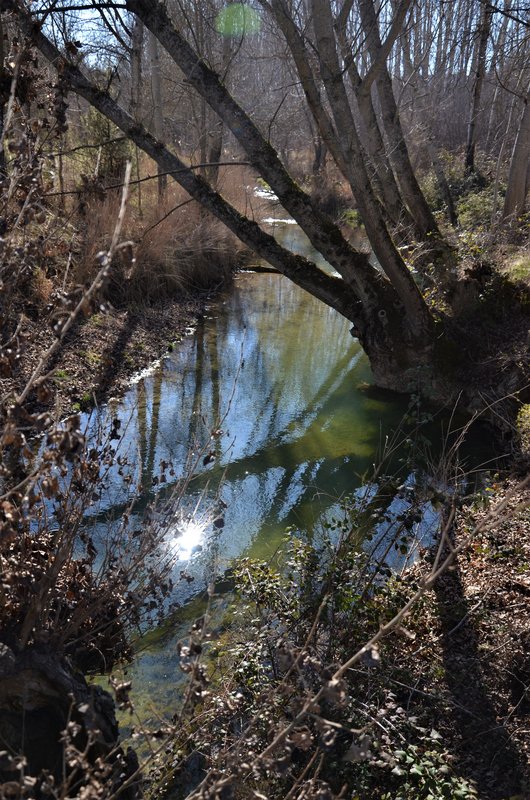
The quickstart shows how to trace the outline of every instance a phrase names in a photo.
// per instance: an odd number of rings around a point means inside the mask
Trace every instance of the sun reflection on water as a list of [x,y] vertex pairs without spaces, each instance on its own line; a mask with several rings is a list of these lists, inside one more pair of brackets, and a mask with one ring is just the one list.
[[179,560],[188,560],[197,553],[202,551],[202,544],[208,523],[206,520],[188,519],[181,519],[170,532],[169,539],[169,545],[173,551],[175,557]]

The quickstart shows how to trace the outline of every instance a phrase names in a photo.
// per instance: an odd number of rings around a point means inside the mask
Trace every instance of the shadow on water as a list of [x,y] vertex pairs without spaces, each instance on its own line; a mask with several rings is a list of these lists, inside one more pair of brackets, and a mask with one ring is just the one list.
[[[120,518],[140,483],[142,489],[135,499],[134,520],[140,528],[143,512],[158,492],[163,498],[184,474],[189,452],[205,445],[213,454],[212,464],[198,459],[187,498],[190,509],[204,493],[206,509],[219,495],[226,506],[222,531],[195,527],[192,542],[174,531],[173,538],[180,550],[175,575],[184,569],[194,580],[177,584],[176,599],[182,603],[203,592],[214,573],[224,575],[233,557],[245,554],[268,559],[278,547],[288,525],[310,535],[343,494],[353,494],[371,471],[386,435],[397,426],[407,408],[408,398],[393,394],[363,389],[371,378],[367,358],[349,332],[349,322],[277,274],[244,274],[237,277],[233,290],[197,328],[155,371],[134,384],[123,399],[84,417],[89,437],[95,439],[117,415],[122,421],[121,453],[128,453],[135,477],[131,485],[125,484],[117,466],[111,469],[109,490],[93,509],[87,523],[95,540],[104,541],[112,522]],[[141,656],[135,670],[139,684],[165,695],[177,671],[176,638],[167,627],[159,639],[164,649],[155,645],[156,635],[150,636],[153,647]],[[489,445],[478,436],[470,447],[476,463],[490,458]],[[162,462],[173,462],[174,471],[162,488],[152,485]],[[223,433],[210,441],[210,432],[220,426]],[[433,438],[440,437],[440,419],[433,427]],[[224,601],[222,597],[215,599],[221,613]],[[297,236],[290,225],[289,237]]]

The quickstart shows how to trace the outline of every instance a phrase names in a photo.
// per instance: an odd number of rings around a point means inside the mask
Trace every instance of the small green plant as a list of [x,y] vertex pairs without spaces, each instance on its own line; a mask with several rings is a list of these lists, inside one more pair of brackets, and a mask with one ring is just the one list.
[[524,253],[517,256],[508,267],[509,276],[515,281],[530,280],[530,254]]
[[88,410],[92,406],[93,402],[92,394],[89,392],[85,392],[77,403],[81,411]]
[[102,328],[105,327],[105,320],[102,314],[95,314],[88,320],[89,324],[93,325],[96,327]]
[[94,351],[89,350],[87,351],[80,351],[79,354],[88,364],[94,367],[99,366],[102,360],[102,355]]
[[347,225],[353,229],[359,229],[363,224],[361,217],[357,209],[346,209],[341,216],[340,221]]
[[400,780],[395,792],[384,793],[381,800],[471,800],[479,797],[476,788],[473,784],[456,774],[448,763],[448,757],[441,747],[441,736],[434,730],[427,736],[423,737],[422,745],[409,745],[404,749],[394,751],[393,756],[396,763],[391,773]]
[[478,191],[470,192],[460,199],[457,203],[457,212],[460,223],[464,228],[470,229],[474,229],[482,227],[489,227],[493,209],[493,195],[490,186]]
[[54,378],[55,380],[61,382],[66,381],[70,379],[70,376],[68,372],[64,369],[58,369],[55,371]]

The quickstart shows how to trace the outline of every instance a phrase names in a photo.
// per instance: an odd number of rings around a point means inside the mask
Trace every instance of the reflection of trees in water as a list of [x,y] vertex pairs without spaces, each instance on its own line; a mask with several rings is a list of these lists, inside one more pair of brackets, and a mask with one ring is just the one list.
[[[142,474],[141,483],[142,487],[149,487],[159,467],[155,460],[157,452],[157,436],[161,403],[161,396],[163,377],[162,370],[158,370],[153,376],[151,387],[151,402],[144,401],[137,406],[137,413],[138,445],[140,462],[142,466]],[[149,409],[149,423],[147,419],[148,407]],[[147,396],[147,390],[144,395]]]
[[[347,481],[340,478],[341,470],[352,471],[352,465],[344,466],[344,457],[357,450],[359,471],[366,463],[366,455],[372,453],[372,433],[377,427],[363,423],[362,441],[354,434],[359,413],[352,390],[352,368],[359,352],[348,333],[346,322],[275,274],[242,278],[214,320],[200,320],[196,331],[156,373],[140,382],[122,404],[118,414],[132,418],[122,446],[130,451],[139,450],[144,490],[135,507],[137,517],[155,496],[150,486],[153,473],[158,471],[161,460],[173,461],[178,474],[186,460],[188,449],[196,441],[203,442],[222,417],[226,435],[215,442],[217,460],[193,486],[197,493],[207,477],[216,488],[228,463],[227,483],[241,495],[237,513],[228,512],[226,537],[237,527],[245,540],[238,545],[245,547],[267,517],[285,518],[295,505],[311,507],[316,486],[327,488]],[[118,474],[111,502],[103,503],[91,521],[95,525],[123,513],[128,497],[124,486],[121,492]],[[337,398],[341,398],[340,414],[346,416],[346,435],[337,440],[336,432],[324,430],[337,413]],[[247,526],[245,515],[256,515],[255,525]],[[170,483],[160,491],[164,497],[171,488]]]
[[[290,495],[299,504],[303,502],[311,503],[317,486],[325,489],[335,485],[340,492],[352,478],[352,471],[363,471],[373,451],[371,434],[366,440],[367,434],[377,429],[363,426],[363,440],[358,436],[344,437],[338,442],[330,437],[323,427],[333,414],[335,395],[349,393],[351,358],[344,357],[340,363],[340,369],[327,376],[306,412],[288,418],[297,425],[292,432],[287,430],[285,425],[277,425],[274,416],[275,403],[272,392],[260,418],[243,440],[239,442],[231,456],[226,480],[245,496],[249,486],[244,482],[249,475],[257,477],[263,496],[271,498],[270,509],[276,515],[279,508],[289,504]],[[223,464],[215,464],[203,474],[216,487],[225,470]],[[124,503],[119,503],[99,514],[100,521],[110,511],[116,518],[124,511]],[[154,492],[146,490],[137,505],[137,513],[154,498]],[[275,497],[271,497],[271,473],[278,469],[274,491]],[[253,497],[243,502],[250,508],[257,509],[257,498]],[[359,453],[353,464],[351,460],[356,449]],[[166,456],[159,450],[157,462]],[[193,484],[199,492],[200,479]],[[345,455],[350,458],[350,464],[344,464]],[[154,421],[154,414],[150,413],[146,416]],[[308,484],[304,484],[305,475],[309,475]],[[341,478],[342,470],[350,476]],[[161,494],[171,490],[170,484]],[[156,395],[149,393],[152,402]],[[256,360],[262,356],[257,351]],[[161,412],[160,420],[166,416]],[[270,513],[263,508],[263,514]],[[235,432],[230,428],[230,436]]]

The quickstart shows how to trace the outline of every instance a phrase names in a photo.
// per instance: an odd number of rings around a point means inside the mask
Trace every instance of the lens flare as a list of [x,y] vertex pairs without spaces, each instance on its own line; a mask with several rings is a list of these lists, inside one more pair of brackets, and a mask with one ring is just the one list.
[[231,3],[220,12],[217,16],[215,24],[217,32],[224,36],[231,37],[241,37],[245,35],[258,33],[261,27],[261,19],[259,13],[254,9],[248,5],[243,3]]

